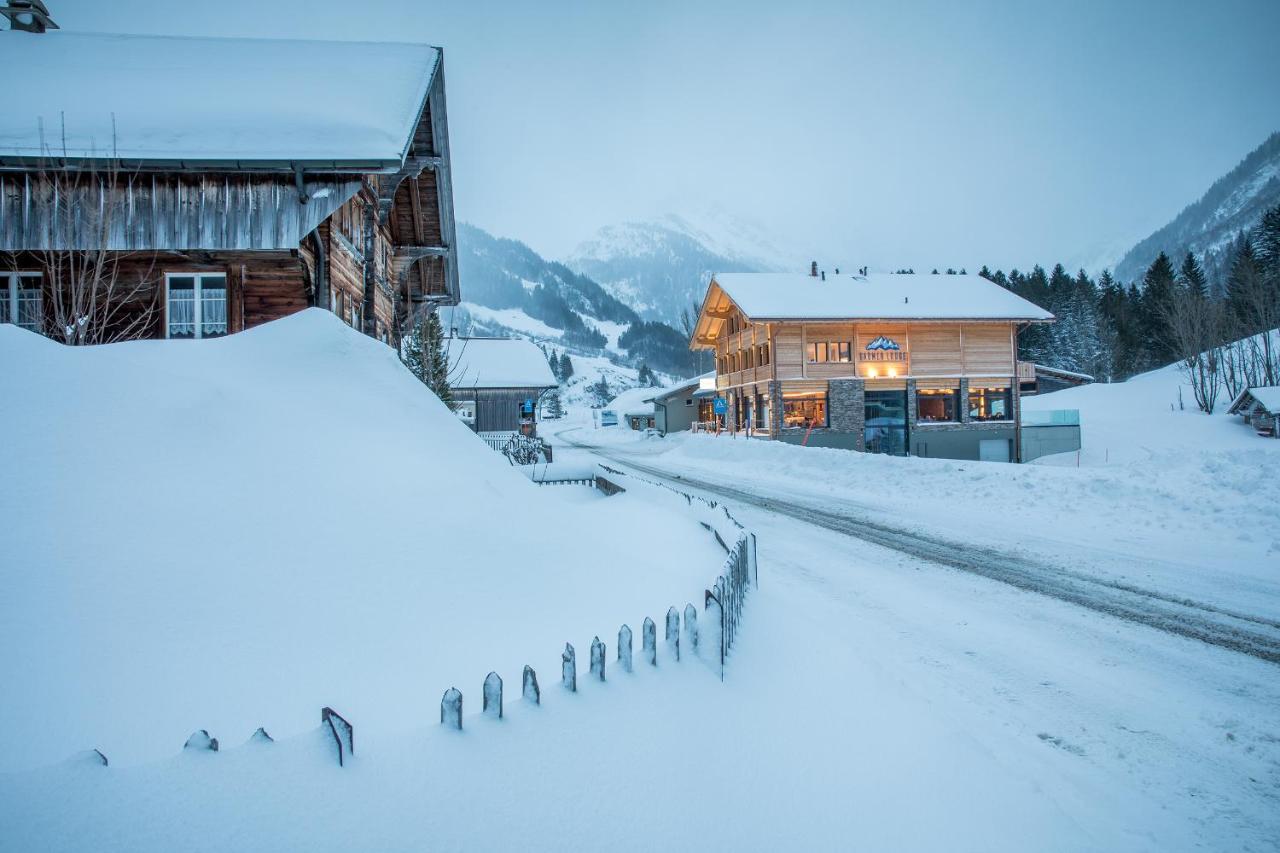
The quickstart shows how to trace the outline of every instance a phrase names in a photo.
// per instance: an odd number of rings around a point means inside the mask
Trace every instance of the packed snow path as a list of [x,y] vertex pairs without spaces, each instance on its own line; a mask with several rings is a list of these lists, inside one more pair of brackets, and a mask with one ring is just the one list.
[[1079,572],[1019,554],[944,538],[919,529],[891,525],[870,518],[849,502],[837,512],[800,501],[784,499],[658,467],[620,450],[591,444],[575,439],[573,428],[561,431],[556,437],[572,445],[661,480],[756,507],[841,533],[926,561],[965,571],[1127,620],[1236,651],[1274,663],[1280,663],[1280,622]]

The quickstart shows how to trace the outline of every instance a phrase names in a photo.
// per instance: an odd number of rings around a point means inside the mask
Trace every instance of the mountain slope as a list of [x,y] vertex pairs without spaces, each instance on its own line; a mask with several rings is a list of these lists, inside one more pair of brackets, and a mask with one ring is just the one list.
[[520,241],[496,237],[481,229],[464,223],[458,226],[463,303],[457,310],[445,313],[446,322],[464,334],[515,335],[571,352],[586,359],[608,359],[619,365],[636,369],[643,364],[663,373],[680,376],[696,374],[698,365],[687,344],[687,336],[672,327],[642,321],[637,313],[588,276],[544,258]]
[[1190,250],[1203,257],[1204,267],[1219,281],[1229,244],[1239,232],[1254,227],[1265,209],[1280,202],[1280,131],[1272,135],[1225,176],[1216,181],[1199,200],[1188,206],[1169,223],[1130,249],[1115,267],[1116,277],[1122,281],[1137,281],[1161,250],[1176,260]]
[[768,257],[776,253],[752,227],[726,219],[715,236],[678,216],[670,215],[654,221],[626,223],[602,228],[593,238],[581,244],[567,261],[569,266],[600,282],[612,293],[646,319],[658,320],[679,327],[684,313],[700,302],[712,272],[738,272],[767,271],[778,267],[781,263]]

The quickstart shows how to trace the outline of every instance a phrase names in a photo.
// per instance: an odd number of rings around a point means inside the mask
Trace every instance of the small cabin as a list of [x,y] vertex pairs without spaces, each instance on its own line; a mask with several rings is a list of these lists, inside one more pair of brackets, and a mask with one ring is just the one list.
[[1020,460],[1020,390],[1023,379],[1034,378],[1033,365],[1017,361],[1017,334],[1031,324],[1053,322],[1053,315],[985,278],[972,275],[820,274],[815,263],[809,274],[767,273],[717,273],[711,278],[690,343],[693,349],[714,351],[717,410],[723,412],[723,427],[733,433],[803,445],[842,448],[883,454],[1000,461]]
[[661,391],[653,399],[656,428],[664,434],[692,430],[695,424],[704,421],[711,422],[714,416],[710,410],[715,393],[715,376],[713,372],[683,382]]
[[1245,387],[1227,409],[1229,414],[1238,415],[1260,435],[1273,438],[1280,438],[1280,386]]
[[424,44],[93,34],[50,30],[43,32],[0,31],[0,76],[12,81],[0,119],[0,318],[69,344],[100,343],[136,338],[201,339],[231,334],[312,306],[327,308],[353,327],[392,346],[430,310],[459,302],[459,290],[442,49]]
[[451,337],[443,340],[448,362],[448,379],[455,412],[476,432],[489,434],[517,432],[536,436],[538,408],[545,393],[559,386],[551,371],[547,357],[535,344],[523,339],[471,337]]

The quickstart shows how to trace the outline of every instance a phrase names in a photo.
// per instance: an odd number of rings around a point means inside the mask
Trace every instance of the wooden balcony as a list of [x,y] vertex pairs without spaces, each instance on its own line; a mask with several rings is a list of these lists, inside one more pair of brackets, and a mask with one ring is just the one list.
[[1036,377],[1035,363],[1026,361],[1018,361],[1016,365],[1017,379],[1020,382],[1026,382],[1035,381]]

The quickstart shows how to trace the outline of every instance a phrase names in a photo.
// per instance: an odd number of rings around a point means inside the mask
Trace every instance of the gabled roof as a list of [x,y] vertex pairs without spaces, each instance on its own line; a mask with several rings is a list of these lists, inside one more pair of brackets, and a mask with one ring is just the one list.
[[0,77],[9,82],[0,116],[0,158],[63,157],[63,122],[66,156],[73,158],[113,156],[132,162],[162,161],[301,164],[364,171],[400,167],[442,58],[439,48],[418,44],[92,34],[59,31],[40,34],[0,31]]
[[976,275],[871,274],[866,276],[828,274],[825,279],[803,274],[775,273],[723,273],[713,278],[746,315],[755,320],[790,319],[837,320],[846,319],[989,319],[1052,320],[1053,315],[993,282]]
[[448,379],[450,387],[457,389],[530,388],[554,388],[559,384],[551,371],[547,358],[541,350],[528,340],[499,338],[449,338],[445,342],[449,365]]
[[1280,386],[1262,386],[1246,388],[1242,390],[1228,408],[1228,413],[1233,414],[1245,411],[1245,407],[1256,405],[1270,415],[1280,414]]

